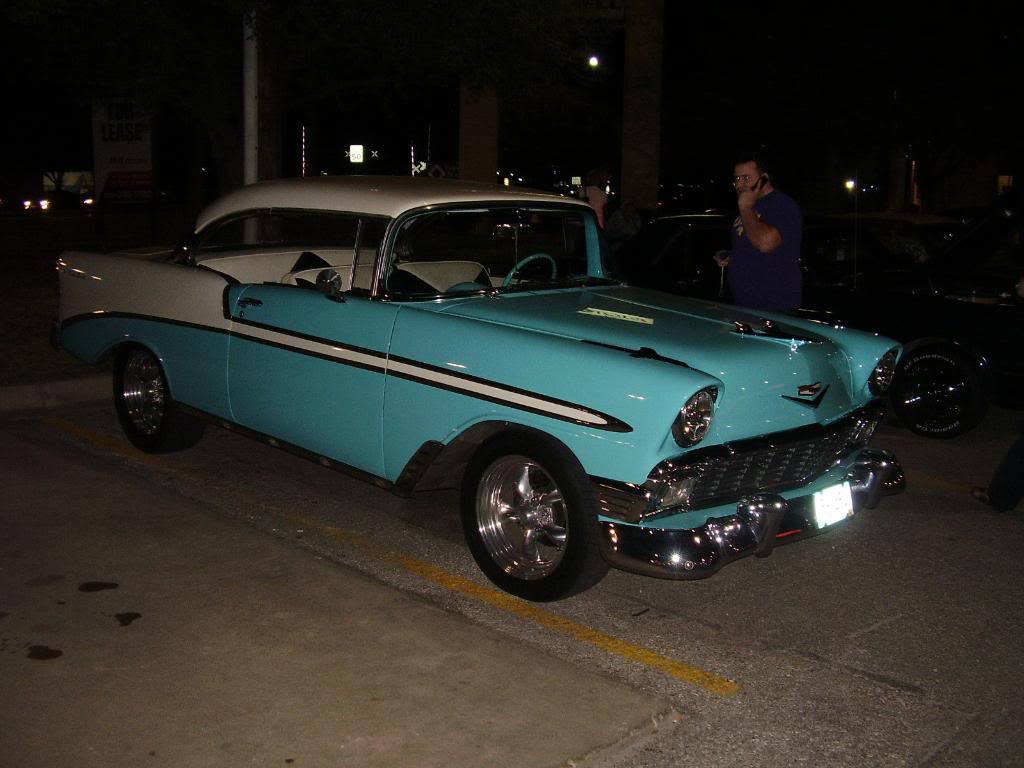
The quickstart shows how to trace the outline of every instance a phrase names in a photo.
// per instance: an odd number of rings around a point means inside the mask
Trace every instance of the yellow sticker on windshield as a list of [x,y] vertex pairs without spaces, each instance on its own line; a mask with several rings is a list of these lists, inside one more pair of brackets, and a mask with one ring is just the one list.
[[588,308],[579,311],[580,314],[590,315],[612,319],[649,325],[653,325],[655,321],[651,318],[595,308]]

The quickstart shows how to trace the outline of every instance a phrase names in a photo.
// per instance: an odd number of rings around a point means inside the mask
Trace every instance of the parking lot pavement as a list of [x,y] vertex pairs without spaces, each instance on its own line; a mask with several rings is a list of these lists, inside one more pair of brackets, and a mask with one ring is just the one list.
[[669,729],[674,718],[667,703],[507,637],[248,527],[217,518],[199,503],[76,458],[18,439],[0,428],[0,466],[7,468],[0,520],[0,719],[0,763],[27,767],[257,765],[403,766],[562,765],[632,743],[655,728]]
[[53,381],[44,381],[16,386],[0,387],[0,412],[8,412],[57,407],[77,403],[99,401],[109,398],[111,390],[111,376],[107,374]]

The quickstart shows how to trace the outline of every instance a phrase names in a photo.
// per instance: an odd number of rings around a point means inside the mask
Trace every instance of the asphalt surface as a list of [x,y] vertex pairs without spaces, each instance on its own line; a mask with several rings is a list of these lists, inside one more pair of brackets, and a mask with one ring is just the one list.
[[[669,702],[506,638],[494,631],[244,525],[216,518],[198,502],[185,503],[129,476],[21,440],[0,429],[0,466],[7,467],[0,524],[0,678],[3,682],[0,764],[7,766],[205,766],[262,765],[333,766],[484,766],[515,762],[533,767],[578,764],[673,723]],[[3,409],[84,402],[110,386],[106,379],[3,391]]]
[[407,500],[213,427],[196,449],[167,458],[134,452],[119,433],[109,402],[109,378],[100,378],[0,391],[0,466],[6,467],[0,538],[0,765],[504,765],[663,768],[693,761],[705,766],[1024,766],[1024,642],[1024,519],[988,511],[969,498],[969,483],[983,481],[1018,430],[1022,413],[995,410],[977,431],[950,441],[926,440],[886,425],[874,441],[899,455],[908,471],[908,492],[860,514],[840,531],[778,550],[767,560],[745,559],[704,582],[669,582],[614,572],[586,594],[549,606],[532,606],[489,589],[460,541],[455,494],[421,494]]

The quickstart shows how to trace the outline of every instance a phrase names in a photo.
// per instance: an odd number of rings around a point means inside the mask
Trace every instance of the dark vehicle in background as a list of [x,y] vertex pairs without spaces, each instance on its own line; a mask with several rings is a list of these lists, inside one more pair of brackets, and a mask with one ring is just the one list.
[[[895,338],[906,345],[891,393],[893,411],[915,433],[936,437],[952,437],[970,430],[981,418],[989,401],[1016,408],[1024,407],[1024,303],[1015,292],[1024,270],[1020,197],[1002,199],[968,225],[910,225],[906,221],[877,218],[807,218],[801,257],[805,284],[803,307],[795,313],[807,318],[876,332]],[[718,301],[730,301],[727,283],[712,257],[717,250],[728,249],[731,216],[698,214],[660,217],[617,251],[614,265],[622,279],[637,285]]]

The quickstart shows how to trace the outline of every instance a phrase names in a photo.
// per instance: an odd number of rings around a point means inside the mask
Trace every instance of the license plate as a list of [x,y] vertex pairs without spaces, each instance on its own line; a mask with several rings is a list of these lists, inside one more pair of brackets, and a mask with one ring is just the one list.
[[819,528],[824,528],[853,516],[852,494],[848,482],[828,487],[812,495],[815,521]]

